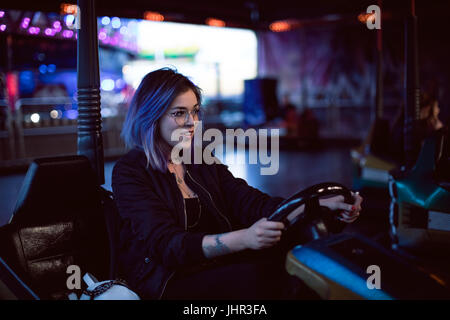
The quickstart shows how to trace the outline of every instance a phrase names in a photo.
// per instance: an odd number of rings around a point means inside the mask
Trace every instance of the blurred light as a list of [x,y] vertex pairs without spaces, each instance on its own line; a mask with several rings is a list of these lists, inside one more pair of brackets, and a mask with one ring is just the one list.
[[53,28],[57,29],[61,27],[61,25],[60,21],[54,21],[53,26]]
[[64,19],[65,19],[65,22],[68,27],[72,26],[74,22],[75,18],[75,16],[71,14],[67,15],[66,15]]
[[40,115],[37,113],[33,113],[30,118],[33,123],[38,123],[40,119]]
[[206,24],[210,26],[219,27],[225,27],[226,24],[225,23],[223,20],[221,20],[213,18],[209,18],[207,19],[206,20]]
[[114,46],[118,44],[119,40],[116,36],[112,38],[110,42],[112,46],[113,45]]
[[62,34],[63,36],[63,37],[67,38],[71,38],[73,36],[74,32],[71,30],[64,30]]
[[105,91],[112,91],[114,89],[115,83],[112,79],[104,79],[101,83],[101,89]]
[[56,31],[50,28],[46,28],[45,30],[45,34],[48,36],[54,36],[56,32]]
[[290,23],[286,21],[278,21],[271,23],[269,27],[271,31],[276,32],[283,32],[291,30],[292,27]]
[[105,117],[110,117],[112,114],[111,110],[108,108],[101,108],[101,116],[107,118]]
[[164,21],[164,16],[158,12],[146,11],[144,14],[144,18],[145,20],[154,21]]
[[0,18],[3,18],[5,13],[4,11],[0,11]]
[[30,22],[30,18],[26,17],[27,18],[24,18],[22,22],[21,27],[24,29],[28,28]]
[[121,24],[120,18],[116,17],[113,17],[111,21],[111,23],[112,27],[116,29],[119,28],[120,28]]
[[56,68],[56,65],[54,64],[50,64],[47,66],[47,70],[50,74],[51,73],[55,72]]
[[99,31],[99,39],[103,41],[104,40],[105,40],[107,36],[105,32],[101,31],[100,33]]
[[127,25],[129,29],[135,28],[138,24],[135,20],[130,20],[132,21],[129,21]]
[[101,20],[101,23],[104,25],[108,25],[111,21],[111,20],[108,16],[104,16]]
[[363,23],[367,23],[368,21],[372,23],[375,21],[375,17],[376,17],[375,13],[362,13],[358,15],[358,20]]
[[40,30],[40,28],[38,27],[29,27],[31,28],[27,31],[31,34],[39,34]]
[[59,115],[59,114],[58,110],[54,110],[50,111],[50,116],[52,119],[56,119],[60,117],[58,117]]
[[73,14],[73,15],[77,14],[78,10],[77,5],[74,4],[62,3],[60,7],[61,8],[61,12],[60,13],[64,15],[65,14]]
[[45,74],[47,71],[47,66],[44,64],[43,64],[39,66],[39,72],[43,74]]
[[122,79],[120,78],[116,80],[115,83],[115,87],[119,89],[123,89],[125,86],[125,81]]
[[78,115],[78,111],[76,110],[71,109],[66,111],[65,110],[65,114],[67,118],[72,120],[76,119]]
[[126,35],[128,32],[128,28],[126,26],[122,26],[120,29],[120,33],[123,35]]
[[4,24],[0,25],[0,31],[2,31],[2,32],[6,30],[6,26],[7,25]]

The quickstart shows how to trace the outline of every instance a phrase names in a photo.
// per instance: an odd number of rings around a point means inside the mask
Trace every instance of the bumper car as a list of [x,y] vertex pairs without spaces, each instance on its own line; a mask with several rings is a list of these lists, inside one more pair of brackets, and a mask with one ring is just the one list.
[[[300,229],[302,237],[301,243],[291,249],[286,258],[286,268],[289,274],[298,278],[323,299],[337,300],[342,299],[396,300],[429,299],[450,299],[449,289],[442,277],[423,267],[414,263],[397,252],[386,248],[370,239],[358,234],[351,234],[341,233],[344,223],[337,220],[337,214],[318,205],[318,198],[333,195],[343,195],[346,202],[352,203],[350,191],[340,184],[332,183],[326,183],[313,186],[299,193],[284,201],[273,214],[269,220],[286,222],[289,226],[287,229],[297,233]],[[306,209],[293,221],[289,221],[288,216],[304,204]]]

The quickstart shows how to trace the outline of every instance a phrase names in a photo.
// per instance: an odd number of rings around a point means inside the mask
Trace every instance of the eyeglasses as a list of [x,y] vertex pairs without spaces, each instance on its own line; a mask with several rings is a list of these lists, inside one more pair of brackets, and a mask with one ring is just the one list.
[[175,119],[175,121],[179,126],[183,126],[187,123],[189,119],[189,115],[192,115],[194,121],[198,121],[201,117],[201,110],[200,108],[196,108],[191,111],[190,112],[186,110],[179,110],[169,113],[169,117],[170,116]]

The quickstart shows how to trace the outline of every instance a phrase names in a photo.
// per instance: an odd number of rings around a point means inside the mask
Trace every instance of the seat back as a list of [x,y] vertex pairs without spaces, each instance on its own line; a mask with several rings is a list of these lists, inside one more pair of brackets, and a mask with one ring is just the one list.
[[104,194],[96,182],[96,177],[87,158],[83,156],[67,156],[63,157],[37,159],[30,166],[19,194],[18,201],[10,223],[0,228],[0,255],[27,285],[42,299],[65,299],[70,290],[66,283],[68,278],[67,267],[71,265],[78,265],[82,274],[90,272],[100,280],[110,279],[110,247],[107,224],[105,220],[103,201]]

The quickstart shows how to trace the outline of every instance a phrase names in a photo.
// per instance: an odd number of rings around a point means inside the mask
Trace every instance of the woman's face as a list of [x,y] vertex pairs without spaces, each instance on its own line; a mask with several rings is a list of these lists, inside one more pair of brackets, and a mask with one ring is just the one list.
[[436,118],[438,118],[439,112],[440,114],[440,110],[438,102],[439,101],[435,101],[433,104],[433,110],[432,108],[433,116]]
[[[181,142],[183,147],[189,147],[193,137],[194,131],[194,126],[198,120],[198,113],[199,107],[197,97],[191,89],[188,89],[187,91],[177,96],[161,119],[159,128],[161,136],[168,145],[173,147]],[[172,142],[172,133],[175,137],[179,138]],[[188,116],[186,122],[185,120],[186,114]],[[175,132],[174,131],[180,129]]]

